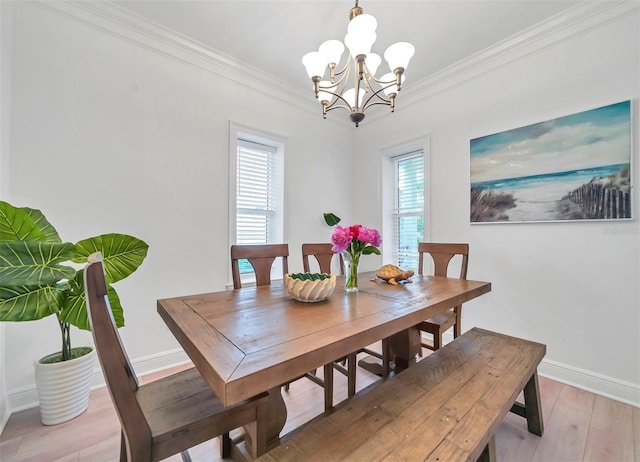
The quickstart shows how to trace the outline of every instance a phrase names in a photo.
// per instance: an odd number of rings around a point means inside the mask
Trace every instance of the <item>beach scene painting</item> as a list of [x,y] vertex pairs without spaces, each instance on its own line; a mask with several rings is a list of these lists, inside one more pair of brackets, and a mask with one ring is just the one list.
[[470,223],[520,222],[571,220],[618,220],[631,218],[631,101],[624,101],[606,106],[470,140],[471,190]]

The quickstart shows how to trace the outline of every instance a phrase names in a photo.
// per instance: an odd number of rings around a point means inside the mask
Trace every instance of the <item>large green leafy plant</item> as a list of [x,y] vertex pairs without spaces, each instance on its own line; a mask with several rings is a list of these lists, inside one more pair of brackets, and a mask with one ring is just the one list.
[[32,321],[56,314],[62,334],[62,348],[59,360],[64,361],[72,358],[70,338],[70,325],[85,330],[90,330],[85,301],[83,271],[68,264],[72,262],[80,265],[87,262],[88,255],[101,251],[105,270],[109,301],[117,328],[124,325],[123,309],[117,294],[111,285],[133,273],[143,263],[149,246],[143,241],[130,235],[110,233],[88,238],[75,243],[62,242],[56,230],[39,210],[15,207],[6,202],[0,201],[0,321]]

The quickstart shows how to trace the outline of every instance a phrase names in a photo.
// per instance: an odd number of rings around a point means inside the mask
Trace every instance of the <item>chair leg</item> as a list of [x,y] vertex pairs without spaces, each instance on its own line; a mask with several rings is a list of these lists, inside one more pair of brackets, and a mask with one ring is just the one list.
[[453,327],[454,338],[457,338],[462,333],[461,328],[461,318],[462,306],[461,306],[454,308],[455,315],[456,317],[456,321]]
[[391,351],[390,343],[389,338],[384,338],[382,341],[382,369],[383,377],[387,377],[390,373]]
[[220,454],[221,458],[227,458],[230,456],[231,452],[231,444],[232,444],[229,432],[225,432],[224,434],[220,435]]
[[183,462],[192,462],[192,460],[188,451],[189,450],[186,450],[181,452],[181,455]]
[[441,348],[442,342],[442,334],[441,330],[438,330],[438,332],[433,334],[433,341],[434,345],[433,346],[434,351],[436,351]]
[[352,353],[347,356],[347,369],[348,373],[347,377],[348,383],[348,397],[354,396],[356,392],[356,371],[357,373],[356,353]]
[[124,431],[121,431],[121,435],[120,456],[120,461],[123,462],[127,462],[128,460],[127,448],[127,444],[125,436]]
[[330,410],[333,406],[333,363],[329,363],[324,365],[323,369],[324,373],[323,382],[324,380],[324,401],[325,405],[324,407],[325,411]]

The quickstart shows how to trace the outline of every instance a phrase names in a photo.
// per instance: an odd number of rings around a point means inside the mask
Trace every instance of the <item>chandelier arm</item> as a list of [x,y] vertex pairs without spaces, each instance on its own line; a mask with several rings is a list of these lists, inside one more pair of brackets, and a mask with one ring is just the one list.
[[[335,68],[331,74],[331,82],[336,86],[340,85],[345,79],[349,74],[349,72],[351,65],[351,59],[347,59],[347,62],[343,68],[343,69],[338,72],[335,72]],[[336,77],[341,77],[336,81],[334,81]]]
[[[391,105],[389,101],[376,101],[367,105],[367,109],[368,108],[375,105],[382,105],[389,106]],[[363,110],[364,112],[364,109]]]
[[[391,105],[391,99],[385,99],[381,94],[385,88],[381,88],[369,96],[366,100],[362,106],[363,111],[369,107],[373,105],[385,104],[386,105]],[[376,97],[379,101],[370,102]]]
[[403,68],[399,67],[394,70],[395,79],[390,81],[383,81],[377,78],[373,75],[369,73],[369,79],[373,80],[383,87],[383,89],[389,88],[394,85],[398,86],[397,87],[397,94],[401,89],[402,76],[404,72]]
[[387,86],[387,87],[393,84],[396,84],[396,80],[395,79],[391,81],[384,81],[377,78],[374,75],[370,74],[369,75],[369,79],[374,81],[381,85],[382,86]]
[[362,62],[364,72],[363,75],[363,79],[362,79],[365,83],[365,85],[370,87],[369,81],[373,80],[374,81],[380,84],[384,83],[383,82],[375,77],[374,73],[371,72],[368,67],[366,63],[366,59]]
[[327,106],[327,108],[325,112],[329,112],[335,109],[344,109],[350,112],[351,112],[351,110],[348,106],[342,105],[337,105],[335,104],[337,101],[332,104]]
[[[325,91],[329,93],[334,93],[330,91],[328,91],[328,88],[333,88],[338,86],[344,83],[346,78],[349,74],[347,73],[340,77],[340,79],[334,82],[330,82],[333,84],[331,87],[327,87],[319,86],[319,89]],[[341,74],[335,74],[336,76]]]
[[[335,93],[331,92],[327,92],[338,98],[333,101],[332,103],[327,106],[327,111],[329,111],[336,108],[343,108],[348,110],[351,111],[351,107],[344,97],[340,94]],[[336,104],[341,101],[344,103],[344,107],[343,105],[338,105]]]
[[351,66],[351,60],[349,57],[345,65],[340,71],[336,72],[334,70],[334,75],[337,76],[339,76],[345,74],[345,73],[348,74],[348,72]]

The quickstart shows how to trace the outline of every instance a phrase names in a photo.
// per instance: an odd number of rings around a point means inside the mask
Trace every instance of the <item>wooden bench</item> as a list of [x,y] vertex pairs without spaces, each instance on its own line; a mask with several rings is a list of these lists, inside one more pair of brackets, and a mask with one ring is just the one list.
[[[362,390],[349,400],[324,413],[283,437],[280,444],[258,459],[260,461],[394,461],[398,460],[411,461],[425,460],[444,461],[478,460],[495,461],[495,435],[509,410],[526,418],[529,432],[542,436],[543,424],[538,388],[537,367],[547,351],[545,345],[480,329],[474,328],[425,358],[414,366],[382,382],[377,382]],[[524,390],[524,404],[516,403],[516,399]]]

